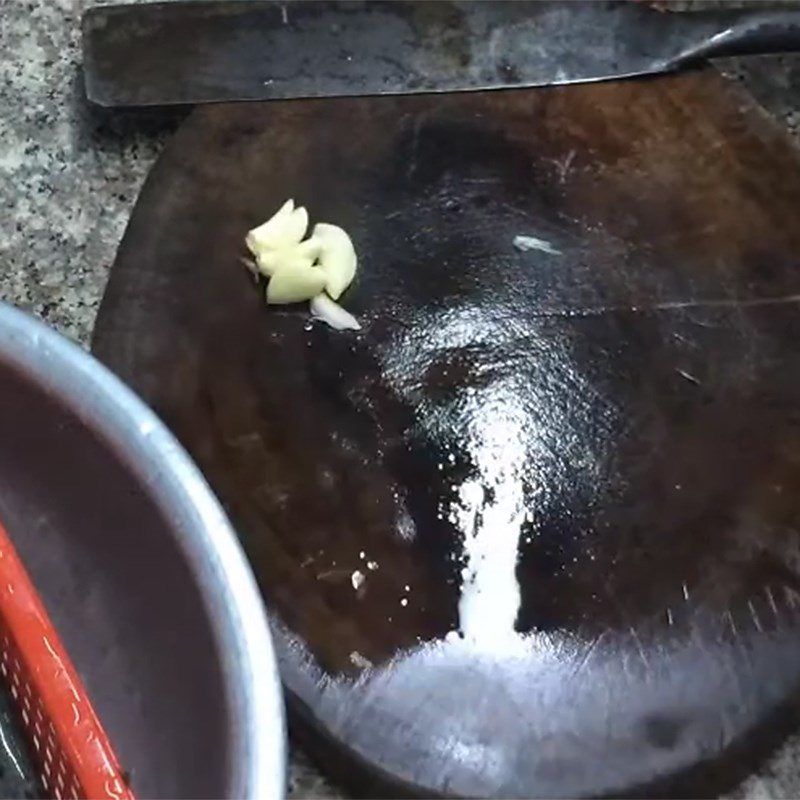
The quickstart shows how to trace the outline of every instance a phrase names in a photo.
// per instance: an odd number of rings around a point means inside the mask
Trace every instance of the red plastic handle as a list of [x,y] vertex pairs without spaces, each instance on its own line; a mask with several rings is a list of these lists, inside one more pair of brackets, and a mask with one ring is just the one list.
[[88,798],[92,800],[133,800],[133,795],[122,776],[121,769],[104,730],[39,596],[6,531],[0,523],[0,672],[20,714],[44,787],[51,796],[58,798]]

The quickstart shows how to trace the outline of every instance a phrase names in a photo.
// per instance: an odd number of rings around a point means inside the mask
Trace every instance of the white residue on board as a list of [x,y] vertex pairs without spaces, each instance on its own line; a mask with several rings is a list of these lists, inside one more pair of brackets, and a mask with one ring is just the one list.
[[366,577],[361,571],[357,570],[352,573],[351,578],[351,583],[354,590],[358,591],[363,584]]
[[520,251],[524,252],[536,250],[552,255],[561,255],[561,251],[556,248],[549,242],[543,239],[534,236],[526,235],[516,235],[513,240],[513,246]]
[[473,426],[466,448],[479,475],[463,482],[457,489],[457,495],[449,510],[449,518],[462,533],[464,566],[461,573],[461,587],[459,603],[459,627],[464,638],[482,648],[504,647],[518,640],[515,625],[521,601],[521,593],[516,571],[519,554],[519,538],[526,520],[527,511],[522,480],[526,462],[525,436],[521,435],[527,419],[512,395],[501,392],[493,401],[488,397],[473,419]]
[[461,632],[466,639],[482,645],[491,645],[515,636],[514,627],[520,604],[520,589],[516,574],[519,533],[523,520],[519,513],[518,487],[510,480],[495,486],[497,494],[493,503],[485,504],[483,487],[476,481],[461,485],[458,504],[453,515],[464,534],[464,554],[466,563],[462,570],[461,591],[459,602],[459,619]]
[[357,651],[352,651],[350,654],[350,660],[352,664],[360,668],[364,669],[368,669],[373,666],[372,662]]

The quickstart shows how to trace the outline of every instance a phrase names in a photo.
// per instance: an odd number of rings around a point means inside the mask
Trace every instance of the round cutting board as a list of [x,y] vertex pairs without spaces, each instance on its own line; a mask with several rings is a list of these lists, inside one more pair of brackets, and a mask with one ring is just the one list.
[[[94,351],[156,408],[197,460],[237,526],[272,613],[284,681],[297,726],[327,764],[371,794],[558,797],[664,791],[711,792],[731,782],[773,743],[772,728],[800,680],[800,157],[740,91],[706,71],[674,78],[544,90],[214,106],[196,110],[165,150],[141,194],[119,252],[97,326]],[[308,207],[312,220],[340,224],[353,236],[360,272],[341,302],[361,320],[361,332],[337,332],[309,318],[306,306],[271,308],[241,263],[244,234],[291,197]]]

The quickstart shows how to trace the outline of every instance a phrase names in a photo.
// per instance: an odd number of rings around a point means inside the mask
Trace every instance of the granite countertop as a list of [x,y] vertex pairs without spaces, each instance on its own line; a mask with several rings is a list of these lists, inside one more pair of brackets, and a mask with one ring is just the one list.
[[[179,122],[177,117],[114,114],[88,108],[83,99],[80,79],[79,18],[90,0],[0,0],[0,185],[0,297],[34,313],[86,347],[115,251],[143,180],[167,137]],[[800,58],[786,56],[725,62],[722,69],[735,78],[743,81],[764,106],[800,140]],[[800,797],[800,737],[786,743],[759,775],[751,777],[730,796],[740,798]],[[295,747],[291,756],[290,787],[291,797],[337,797],[337,793]]]

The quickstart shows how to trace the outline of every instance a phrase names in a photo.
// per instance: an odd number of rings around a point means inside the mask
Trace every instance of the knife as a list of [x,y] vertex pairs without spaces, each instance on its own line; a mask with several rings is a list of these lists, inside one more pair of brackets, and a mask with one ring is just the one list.
[[800,50],[800,10],[722,10],[680,14],[661,12],[635,2],[543,2],[532,0],[405,0],[360,2],[240,0],[179,0],[170,2],[95,7],[85,12],[82,28],[86,95],[100,106],[148,106],[233,101],[497,89],[607,80],[672,71],[710,57]]

